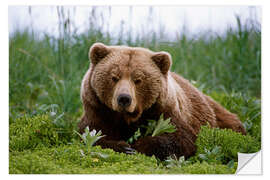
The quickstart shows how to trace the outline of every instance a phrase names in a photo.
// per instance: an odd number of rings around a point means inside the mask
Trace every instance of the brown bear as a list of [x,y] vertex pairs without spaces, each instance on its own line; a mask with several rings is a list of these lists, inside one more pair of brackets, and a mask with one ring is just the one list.
[[[91,61],[90,67],[83,79],[81,89],[81,97],[84,109],[84,113],[78,126],[81,134],[88,125],[90,130],[96,129],[101,131],[106,136],[97,141],[95,145],[99,145],[103,148],[111,148],[117,152],[134,153],[134,149],[139,152],[149,155],[153,155],[162,160],[169,156],[174,154],[178,157],[182,156],[189,157],[196,152],[195,140],[200,129],[200,126],[208,124],[212,127],[229,128],[235,131],[245,134],[245,129],[236,115],[231,113],[224,108],[208,96],[203,94],[184,78],[170,71],[172,62],[170,54],[166,52],[153,52],[144,48],[120,46],[107,46],[101,43],[96,43],[90,48],[89,57]],[[156,137],[149,136],[140,138],[131,145],[126,142],[135,132],[140,127],[147,124],[148,120],[158,120],[162,113],[165,119],[171,118],[171,123],[178,129],[173,133],[165,133]]]

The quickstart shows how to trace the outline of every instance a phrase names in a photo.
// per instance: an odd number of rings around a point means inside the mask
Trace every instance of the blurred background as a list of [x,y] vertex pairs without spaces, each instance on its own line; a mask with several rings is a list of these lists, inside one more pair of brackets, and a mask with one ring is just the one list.
[[[261,8],[254,6],[9,6],[9,92],[10,122],[26,113],[35,115],[40,111],[46,111],[49,107],[53,113],[58,114],[57,119],[72,119],[80,117],[82,110],[79,93],[81,81],[89,66],[88,53],[89,47],[96,42],[102,42],[108,45],[124,45],[145,47],[155,51],[167,51],[172,55],[173,61],[172,71],[176,72],[188,79],[202,91],[208,94],[235,94],[242,98],[247,97],[255,97],[260,99],[261,95]],[[63,122],[59,121],[60,127]]]
[[67,24],[70,31],[78,33],[82,33],[88,31],[90,26],[92,25],[91,22],[105,32],[116,35],[121,31],[126,37],[131,34],[133,39],[138,33],[142,36],[147,34],[156,33],[160,35],[161,32],[165,34],[173,39],[176,33],[187,33],[191,36],[208,31],[222,34],[230,27],[237,28],[237,22],[235,18],[238,15],[242,22],[251,21],[259,23],[261,22],[261,10],[259,7],[251,6],[106,6],[97,7],[79,6],[67,6],[63,7],[49,6],[34,6],[30,7],[26,6],[9,6],[9,32],[12,33],[18,29],[31,28],[40,33],[50,33],[51,35],[58,36],[60,32],[58,27],[60,15],[64,16],[70,24]]

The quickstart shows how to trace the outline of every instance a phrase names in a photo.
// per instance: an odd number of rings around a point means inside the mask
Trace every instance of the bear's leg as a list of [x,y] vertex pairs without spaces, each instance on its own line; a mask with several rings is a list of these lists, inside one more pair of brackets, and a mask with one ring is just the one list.
[[210,105],[213,109],[215,113],[218,127],[223,128],[231,129],[237,132],[239,132],[245,135],[246,133],[246,131],[243,125],[237,116],[237,115],[230,112],[224,108],[219,104],[212,99],[211,97],[207,96],[205,96]]
[[[103,137],[97,141],[94,145],[98,145],[102,147],[103,148],[108,148],[112,149],[117,152],[122,152],[128,154],[134,154],[135,152],[135,150],[131,148],[129,144],[122,140],[117,140],[117,137],[110,135],[105,134],[105,137]],[[89,112],[91,112],[92,111],[88,111],[88,113],[83,115],[83,116],[78,126],[80,134],[83,134],[86,127],[88,126],[90,131],[91,131],[94,129],[97,131],[101,130],[103,132],[101,127],[96,124],[100,124],[96,122],[98,120],[97,116],[90,116]],[[91,119],[88,117],[97,117],[96,118],[94,122],[93,119],[94,118],[90,118],[92,119],[92,121],[88,120]]]
[[194,132],[187,124],[181,121],[177,124],[174,123],[177,129],[177,131],[173,133],[165,133],[161,135],[153,137],[151,136],[144,137],[137,140],[131,147],[137,150],[137,151],[147,155],[150,156],[154,155],[161,160],[164,160],[168,157],[174,154],[178,158],[182,156],[186,156],[184,157],[187,158],[195,154],[196,150],[195,141],[197,137],[196,136]]
[[172,155],[176,155],[177,158],[184,156],[187,158],[195,154],[196,148],[194,144],[194,142],[189,142],[184,140],[182,140],[186,142],[179,142],[177,139],[176,135],[171,135],[165,134],[167,135],[153,137],[149,136],[142,138],[141,138],[134,143],[131,147],[135,149],[139,152],[144,154],[148,156],[150,156],[154,155],[161,160],[165,160],[168,157]]

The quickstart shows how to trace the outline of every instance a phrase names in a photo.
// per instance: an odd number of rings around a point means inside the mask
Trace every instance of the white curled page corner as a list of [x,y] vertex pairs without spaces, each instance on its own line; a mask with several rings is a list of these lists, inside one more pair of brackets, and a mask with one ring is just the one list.
[[261,155],[261,150],[256,153],[252,153],[248,154],[244,153],[238,153],[238,166],[236,172],[236,174],[247,175],[258,175],[262,174]]

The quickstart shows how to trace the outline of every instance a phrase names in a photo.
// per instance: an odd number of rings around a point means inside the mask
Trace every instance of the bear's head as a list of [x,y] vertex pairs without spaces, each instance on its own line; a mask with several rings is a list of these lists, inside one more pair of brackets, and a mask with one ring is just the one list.
[[139,119],[143,111],[151,107],[159,99],[161,92],[164,92],[164,87],[165,89],[169,70],[172,63],[170,54],[163,52],[155,52],[142,48],[134,48],[122,46],[107,46],[101,43],[96,43],[89,49],[89,57],[91,61],[91,69],[92,73],[90,81],[91,85],[100,101],[114,111],[121,113],[128,124]]

